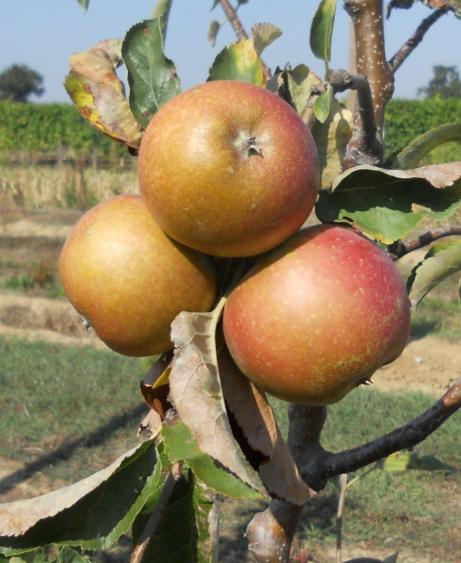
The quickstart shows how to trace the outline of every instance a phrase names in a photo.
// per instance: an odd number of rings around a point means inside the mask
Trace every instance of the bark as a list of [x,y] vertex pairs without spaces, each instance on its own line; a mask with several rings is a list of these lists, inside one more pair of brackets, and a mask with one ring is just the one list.
[[352,20],[355,38],[356,60],[356,73],[366,77],[370,86],[373,102],[373,110],[377,132],[377,142],[367,150],[363,139],[365,126],[363,112],[356,110],[355,121],[355,131],[348,148],[348,153],[345,166],[349,167],[360,164],[381,164],[383,159],[382,137],[383,133],[385,106],[392,96],[394,85],[394,76],[391,68],[385,57],[383,21],[383,0],[344,0],[344,6]]
[[[293,538],[303,511],[303,506],[296,505],[280,499],[273,499],[266,510],[255,515],[247,527],[247,537],[249,545],[249,551],[253,561],[260,563],[281,563],[288,562]],[[322,407],[307,407],[300,405],[289,405],[289,427],[288,444],[296,462],[300,461],[304,456],[317,451],[319,447],[319,437],[326,419],[326,409]]]

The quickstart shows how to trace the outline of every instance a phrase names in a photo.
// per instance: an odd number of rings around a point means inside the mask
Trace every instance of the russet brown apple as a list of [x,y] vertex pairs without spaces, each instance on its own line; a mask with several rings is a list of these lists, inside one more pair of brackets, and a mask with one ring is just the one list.
[[367,379],[380,367],[398,357],[406,344],[410,326],[410,304],[404,284],[392,261],[377,245],[348,228],[321,225],[303,230],[261,260],[231,293],[225,307],[223,324],[226,343],[234,360],[244,374],[263,389],[280,398],[318,407],[337,401],[362,381]]
[[310,132],[296,112],[282,99],[266,89],[238,81],[212,81],[186,91],[173,98],[158,111],[145,131],[139,152],[139,178],[141,190],[157,222],[175,240],[208,254],[227,257],[256,255],[275,247],[295,233],[312,211],[319,186],[320,174],[316,147]]
[[66,295],[79,313],[88,319],[98,336],[112,349],[123,354],[135,356],[144,356],[162,353],[171,348],[169,332],[171,322],[180,311],[207,311],[212,307],[216,294],[215,272],[211,258],[183,246],[170,239],[156,223],[141,196],[124,195],[111,198],[85,213],[73,228],[63,248],[60,259],[60,275]]

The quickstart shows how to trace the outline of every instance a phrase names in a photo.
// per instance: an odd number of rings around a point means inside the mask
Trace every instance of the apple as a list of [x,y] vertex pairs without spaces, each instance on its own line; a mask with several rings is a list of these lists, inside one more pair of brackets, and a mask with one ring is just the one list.
[[83,215],[74,227],[64,245],[60,258],[60,277],[67,296],[77,311],[89,321],[99,337],[113,350],[131,356],[144,356],[162,353],[171,348],[169,332],[171,322],[180,311],[207,311],[212,307],[216,294],[216,283],[214,267],[211,259],[179,244],[169,238],[156,223],[140,195],[122,195],[110,199],[98,205]]
[[244,374],[264,390],[282,399],[314,406],[325,405],[337,401],[353,388],[370,377],[378,368],[398,357],[406,344],[410,327],[410,304],[405,286],[391,259],[374,243],[348,228],[322,225],[303,229],[283,245],[261,259],[231,293],[225,306],[223,322],[225,341],[234,360]]
[[174,239],[190,247],[208,254],[225,257],[251,256],[264,252],[278,245],[298,230],[313,209],[320,181],[320,173],[316,146],[309,130],[291,106],[269,90],[243,82],[225,80],[209,82],[186,91],[173,98],[156,113],[145,131],[139,153],[139,179],[141,190],[149,207],[160,226]]

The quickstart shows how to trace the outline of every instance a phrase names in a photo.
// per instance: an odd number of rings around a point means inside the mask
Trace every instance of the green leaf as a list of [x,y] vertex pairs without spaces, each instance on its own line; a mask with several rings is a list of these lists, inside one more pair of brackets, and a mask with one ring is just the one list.
[[315,100],[313,106],[314,114],[317,120],[321,123],[325,123],[329,117],[332,105],[333,99],[333,91],[332,86],[328,83],[326,90],[319,96]]
[[210,11],[214,10],[215,7],[219,4],[219,0],[213,0],[213,3],[211,8]]
[[201,451],[188,427],[179,419],[169,424],[164,424],[162,432],[165,442],[165,448],[171,462],[184,460],[192,469],[195,475],[205,483],[208,487],[217,492],[236,498],[263,498],[262,494],[246,484],[235,476],[219,466],[213,458]]
[[[153,563],[182,563],[192,561],[199,563],[215,563],[217,559],[217,540],[216,511],[213,500],[202,485],[195,479],[190,470],[186,469],[183,475],[176,484],[165,508],[162,512],[160,521],[150,542],[143,560]],[[137,519],[133,527],[133,538],[135,543],[140,536],[150,516],[150,513],[143,513]]]
[[161,27],[161,31],[163,35],[163,42],[165,42],[166,35],[169,15],[173,1],[174,0],[157,0],[153,10],[152,17],[153,20],[158,19],[160,20]]
[[154,20],[147,20],[132,27],[125,36],[122,47],[122,56],[128,70],[128,79],[130,87],[130,105],[134,115],[140,124],[145,128],[159,108],[176,95],[180,89],[180,83],[174,63],[164,55],[163,49],[162,18]]
[[409,279],[410,291],[410,297],[414,306],[418,305],[425,296],[437,285],[447,277],[457,271],[461,270],[461,239],[452,239],[441,242],[435,243],[427,253],[422,261],[416,265],[411,274]]
[[421,456],[414,452],[403,451],[394,453],[385,458],[382,466],[385,471],[392,472],[403,472],[411,469],[429,471],[442,471],[450,473],[458,472],[458,469],[450,465],[443,462],[434,456],[428,455]]
[[290,95],[291,103],[298,113],[301,115],[305,109],[309,98],[312,86],[319,80],[317,76],[313,74],[306,65],[300,64],[293,69],[285,71],[288,88]]
[[208,41],[213,45],[211,46],[215,46],[216,42],[217,35],[220,29],[221,25],[218,20],[213,20],[210,24],[208,34]]
[[331,58],[331,46],[336,7],[336,0],[322,0],[314,16],[311,27],[310,34],[310,44],[313,54],[318,58],[324,60],[327,66]]
[[[89,563],[89,559],[84,557],[77,551],[67,546],[60,551],[59,556],[58,563]],[[36,563],[35,561],[34,559],[34,563]]]
[[267,83],[267,77],[264,65],[257,52],[251,39],[244,39],[224,48],[217,56],[209,72],[208,80],[239,80],[261,86],[265,87]]
[[77,0],[81,7],[86,11],[88,10],[89,2],[89,0]]
[[405,237],[427,217],[433,220],[447,220],[461,205],[461,162],[423,167],[408,171],[394,170],[387,170],[365,165],[352,168],[335,179],[332,193],[321,192],[317,207],[318,218],[326,222],[347,222],[371,237],[385,244],[390,244]]
[[352,112],[345,108],[333,97],[329,118],[323,123],[317,120],[314,121],[311,130],[313,136],[317,147],[321,169],[321,186],[323,190],[331,188],[337,176],[342,172],[348,144],[352,136],[353,126],[353,116]]
[[135,148],[139,146],[141,135],[139,126],[130,109],[129,104],[124,92],[124,86],[117,76],[116,67],[121,63],[121,40],[109,40],[98,43],[93,49],[74,55],[70,59],[70,72],[66,77],[64,85],[69,95],[81,114],[92,125],[108,136],[129,146]]
[[74,484],[41,496],[1,505],[0,534],[0,553],[7,555],[15,555],[50,543],[79,546],[88,549],[104,549],[115,543],[121,535],[128,531],[137,515],[141,510],[160,475],[155,469],[157,459],[153,442],[146,441],[120,457],[108,467]]
[[410,463],[411,453],[407,451],[401,452],[396,452],[387,456],[384,460],[383,465],[383,469],[388,472],[401,472],[405,471],[409,469]]
[[[183,422],[191,433],[201,451],[209,455],[227,471],[237,477],[250,488],[265,496],[267,493],[258,475],[248,462],[233,434],[227,414],[219,373],[216,346],[216,329],[225,301],[223,297],[211,313],[198,313],[182,312],[176,317],[171,326],[171,338],[175,346],[175,354],[170,375],[170,398]],[[200,477],[209,485],[206,478]]]
[[260,24],[255,24],[252,28],[253,41],[255,50],[258,55],[261,55],[262,51],[271,44],[275,40],[282,35],[282,30],[276,26],[272,24],[268,23],[258,23]]
[[448,142],[461,141],[461,123],[448,123],[436,127],[418,136],[401,151],[396,156],[393,163],[397,168],[406,169],[416,166],[424,157],[427,154],[437,147]]

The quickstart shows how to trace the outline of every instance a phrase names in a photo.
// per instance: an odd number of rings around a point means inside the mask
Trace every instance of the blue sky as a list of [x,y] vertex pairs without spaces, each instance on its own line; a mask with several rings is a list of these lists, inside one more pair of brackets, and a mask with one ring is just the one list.
[[[14,0],[3,3],[0,24],[0,34],[2,45],[0,52],[0,71],[12,63],[24,63],[39,71],[44,76],[46,93],[39,101],[68,101],[62,84],[67,68],[68,57],[73,53],[87,49],[101,39],[123,37],[130,26],[150,16],[155,0],[91,0],[89,9],[86,15],[75,0]],[[219,50],[235,38],[229,25],[221,30],[216,47],[212,47],[207,40],[208,25],[213,18],[224,20],[220,7],[210,12],[212,0],[174,0],[166,46],[167,55],[175,61],[184,89],[206,79],[208,69]],[[309,26],[318,0],[250,0],[249,4],[242,6],[239,13],[247,29],[256,22],[267,21],[280,26],[285,33],[263,55],[269,66],[304,63],[321,73],[322,63],[314,58],[309,49],[308,42]],[[428,33],[425,40],[398,71],[396,78],[396,97],[415,97],[416,89],[429,81],[432,65],[439,64],[461,66],[461,22],[450,14],[438,21]],[[395,10],[386,24],[388,58],[395,52],[430,11],[421,4],[409,10]],[[348,17],[342,9],[342,1],[338,0],[338,10],[333,44],[332,67],[348,67]]]

